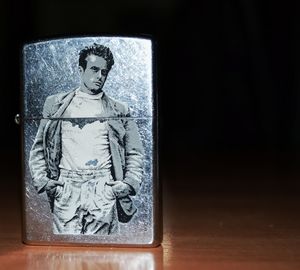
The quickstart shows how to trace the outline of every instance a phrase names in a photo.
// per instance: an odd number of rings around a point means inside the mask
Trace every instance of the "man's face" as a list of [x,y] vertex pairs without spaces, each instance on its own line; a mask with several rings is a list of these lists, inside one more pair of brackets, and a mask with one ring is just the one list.
[[107,61],[103,58],[92,54],[88,56],[87,57],[86,59],[87,63],[85,71],[82,67],[79,67],[82,83],[82,90],[87,93],[91,94],[95,94],[100,93],[102,89],[106,80],[109,71],[107,68]]

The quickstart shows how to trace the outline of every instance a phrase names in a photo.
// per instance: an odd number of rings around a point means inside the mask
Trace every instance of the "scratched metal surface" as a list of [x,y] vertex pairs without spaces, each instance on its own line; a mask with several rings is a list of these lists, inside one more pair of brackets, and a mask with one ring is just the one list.
[[[82,244],[145,245],[153,243],[154,237],[153,211],[155,206],[153,202],[154,195],[153,186],[153,147],[155,138],[153,134],[153,117],[152,55],[151,40],[128,38],[96,38],[80,38],[55,40],[25,45],[23,52],[24,68],[24,89],[23,93],[24,123],[24,169],[25,183],[24,210],[25,240],[32,243],[51,244],[65,243],[70,244]],[[42,116],[42,110],[44,102],[47,96],[61,92],[70,91],[78,86],[80,82],[78,68],[78,53],[83,47],[93,44],[94,42],[108,46],[113,53],[115,62],[104,86],[103,91],[114,99],[127,103],[131,110],[131,116],[136,117],[136,121],[145,151],[144,176],[141,191],[132,199],[139,210],[129,223],[121,224],[117,234],[105,236],[85,235],[63,235],[53,234],[51,215],[46,193],[38,194],[33,186],[28,164],[29,153],[38,129],[39,120]]]
[[152,117],[152,54],[151,41],[143,39],[131,38],[76,38],[74,39],[62,39],[25,45],[23,50],[24,74],[24,83],[25,89],[23,98],[24,102],[24,117],[42,117],[42,107],[47,96],[62,92],[66,92],[76,88],[80,84],[80,80],[78,66],[79,51],[86,46],[90,46],[95,42],[106,46],[110,48],[113,54],[115,63],[110,71],[106,82],[102,90],[112,97],[128,104],[131,108],[131,115],[134,117]]

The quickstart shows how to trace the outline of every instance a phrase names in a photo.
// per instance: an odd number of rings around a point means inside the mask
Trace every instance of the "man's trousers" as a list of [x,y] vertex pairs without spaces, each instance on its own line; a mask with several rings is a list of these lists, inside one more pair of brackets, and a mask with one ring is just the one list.
[[80,171],[72,171],[61,169],[59,180],[65,184],[62,186],[57,186],[54,200],[53,217],[54,233],[59,234],[97,234],[106,235],[114,233],[118,230],[118,224],[116,208],[116,198],[111,186],[105,184],[113,181],[110,170]]

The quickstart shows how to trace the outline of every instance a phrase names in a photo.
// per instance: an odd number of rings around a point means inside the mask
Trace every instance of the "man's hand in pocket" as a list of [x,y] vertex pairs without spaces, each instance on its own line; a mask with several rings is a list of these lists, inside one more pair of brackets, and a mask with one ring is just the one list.
[[115,195],[119,198],[125,197],[133,193],[132,187],[128,184],[121,181],[114,181],[110,182],[105,183],[113,188],[112,189]]
[[64,183],[59,181],[53,180],[49,180],[46,185],[45,188],[45,190],[49,197],[50,196],[53,197],[56,191],[57,186],[64,186]]

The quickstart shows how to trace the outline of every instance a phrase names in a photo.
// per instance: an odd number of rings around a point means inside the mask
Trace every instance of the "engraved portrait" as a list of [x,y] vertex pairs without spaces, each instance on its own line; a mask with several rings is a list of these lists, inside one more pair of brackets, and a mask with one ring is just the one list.
[[[28,175],[30,179],[30,185],[36,194],[47,200],[48,207],[44,208],[50,211],[49,217],[54,235],[93,235],[111,236],[120,233],[120,226],[126,226],[131,223],[138,212],[143,212],[140,193],[151,185],[145,176],[151,169],[151,161],[147,160],[147,155],[152,153],[145,150],[146,134],[143,130],[144,126],[149,127],[148,116],[142,118],[138,107],[134,108],[134,96],[122,98],[122,94],[113,96],[108,93],[110,87],[106,87],[106,83],[117,78],[109,76],[118,63],[114,58],[119,52],[107,44],[98,42],[85,42],[83,46],[76,45],[77,52],[76,83],[73,83],[71,88],[55,83],[56,89],[49,94],[45,93],[43,101],[37,98],[38,94],[34,93],[35,101],[39,100],[41,105],[37,106],[41,111],[38,117],[29,117],[35,113],[29,112],[28,120],[34,121],[37,129],[33,133],[27,156]],[[121,86],[110,93],[116,93]],[[52,50],[58,50],[54,47],[47,46]],[[120,85],[127,82],[123,79]],[[152,195],[149,191],[147,196]]]

